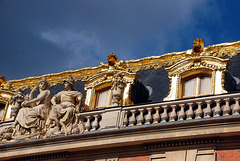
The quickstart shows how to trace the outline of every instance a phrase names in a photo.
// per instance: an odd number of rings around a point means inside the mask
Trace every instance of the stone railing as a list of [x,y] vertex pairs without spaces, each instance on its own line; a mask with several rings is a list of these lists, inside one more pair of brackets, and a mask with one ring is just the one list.
[[116,107],[108,108],[100,110],[81,113],[80,117],[83,122],[85,126],[85,132],[94,131],[98,130],[101,131],[111,129],[117,129],[137,126],[148,125],[152,125],[168,123],[175,122],[180,122],[192,120],[201,120],[207,118],[216,118],[228,116],[233,115],[239,115],[240,111],[239,101],[240,99],[240,93],[235,93],[231,94],[227,94],[215,96],[209,96],[194,98],[184,99],[172,101],[157,103],[148,104],[123,107]]
[[80,117],[79,121],[80,125],[82,122],[85,126],[85,132],[92,131],[97,131],[95,130],[99,129],[99,120],[101,120],[103,112],[105,111],[101,110],[99,111],[93,111],[81,113],[79,115],[79,119]]
[[[94,132],[101,131],[116,129],[121,129],[131,127],[137,127],[151,125],[157,125],[182,122],[193,121],[197,121],[207,119],[212,119],[228,117],[235,116],[240,116],[240,108],[239,103],[240,97],[240,93],[234,93],[232,94],[227,94],[215,96],[209,96],[194,98],[184,99],[172,101],[158,103],[154,103],[141,105],[111,107],[111,108],[100,109],[93,111],[89,111],[78,114],[79,126],[84,124],[84,133]],[[11,125],[12,121],[10,122],[4,122],[0,125],[0,129],[7,127]]]
[[121,110],[124,114],[123,126],[131,126],[142,125],[159,124],[168,122],[172,122],[188,120],[195,120],[199,119],[219,117],[233,115],[239,115],[240,109],[239,103],[240,95],[239,93],[235,94],[229,94],[216,96],[212,96],[196,98],[187,99],[172,101],[146,105],[129,107],[125,107]]

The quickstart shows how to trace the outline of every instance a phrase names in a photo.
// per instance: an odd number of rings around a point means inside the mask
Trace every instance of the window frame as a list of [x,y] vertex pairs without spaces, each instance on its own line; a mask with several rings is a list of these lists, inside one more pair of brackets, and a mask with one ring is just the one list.
[[2,116],[0,116],[0,122],[4,121],[6,116],[5,117],[6,113],[6,106],[7,104],[3,102],[0,101],[0,105],[1,103],[3,105],[3,109],[2,107],[3,111]]
[[[95,94],[94,105],[94,109],[102,108],[106,107],[110,107],[111,105],[112,92],[111,87],[111,83],[105,83],[101,85],[100,85],[95,88]],[[108,97],[107,101],[106,106],[97,106],[99,98],[99,94],[104,91],[106,90],[109,90]]]
[[[212,74],[210,71],[198,71],[194,73],[191,72],[182,76],[181,82],[180,93],[180,98],[199,97],[197,96],[211,95],[213,93],[213,89],[214,85],[213,82],[214,82]],[[185,82],[189,80],[193,79],[196,78],[197,78],[196,83],[196,93],[195,95],[185,96],[184,95],[185,86]],[[200,94],[201,82],[200,84],[202,76],[203,77],[210,77],[210,92],[208,93]]]

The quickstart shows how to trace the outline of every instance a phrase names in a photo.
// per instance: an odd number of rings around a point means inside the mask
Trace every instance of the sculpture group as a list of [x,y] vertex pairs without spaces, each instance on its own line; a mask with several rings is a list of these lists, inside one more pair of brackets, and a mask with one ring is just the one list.
[[83,96],[82,92],[74,91],[74,85],[75,81],[70,74],[69,76],[64,82],[65,90],[58,93],[51,98],[50,90],[47,89],[48,83],[44,77],[38,82],[39,93],[37,97],[33,98],[33,94],[37,91],[36,87],[32,89],[30,93],[25,96],[23,94],[24,89],[20,87],[17,91],[17,94],[11,98],[12,110],[11,114],[15,119],[15,120],[11,127],[6,128],[0,135],[2,140],[22,140],[43,138],[57,136],[73,134],[79,133],[83,133],[84,129],[84,125],[79,125],[79,119],[77,118],[79,113],[84,110],[84,105]]
[[[24,96],[24,88],[20,87],[17,91],[17,94],[12,97],[10,102],[12,106],[11,114],[15,119],[15,120],[11,127],[6,128],[4,131],[0,132],[0,138],[3,140],[12,140],[17,141],[44,138],[64,135],[79,134],[84,132],[85,127],[81,117],[80,119],[80,113],[85,110],[84,98],[82,93],[74,90],[74,85],[75,81],[70,74],[69,77],[65,80],[63,82],[65,89],[56,94],[51,98],[50,90],[47,89],[48,83],[44,77],[38,82],[38,87],[33,88],[30,93]],[[120,72],[112,81],[112,100],[113,106],[119,106],[121,101],[124,88],[126,84],[123,80],[124,74]],[[39,88],[39,93],[34,99],[33,95]]]

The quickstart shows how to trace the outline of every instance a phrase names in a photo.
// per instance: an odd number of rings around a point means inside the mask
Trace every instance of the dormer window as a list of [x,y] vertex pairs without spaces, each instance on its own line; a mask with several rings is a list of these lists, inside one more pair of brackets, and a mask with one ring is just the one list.
[[212,55],[206,55],[204,48],[204,43],[202,39],[198,39],[193,42],[193,49],[187,51],[182,59],[166,69],[171,82],[170,86],[170,90],[168,96],[163,99],[166,101],[178,99],[189,97],[195,97],[205,95],[210,95],[226,93],[227,92],[224,88],[224,82],[225,76],[224,74],[226,71],[229,59],[224,59],[216,57]]
[[185,79],[183,82],[183,91],[182,89],[183,94],[183,98],[186,97],[193,97],[198,96],[211,94],[211,86],[212,88],[211,81],[211,77],[209,76],[200,75],[193,77],[189,79]]
[[85,105],[89,107],[87,109],[92,110],[100,108],[104,108],[114,106],[125,106],[133,104],[131,100],[131,89],[133,84],[138,80],[138,76],[137,73],[131,73],[124,69],[127,67],[125,66],[123,61],[118,62],[118,58],[115,54],[111,53],[108,57],[107,60],[107,64],[102,63],[99,67],[99,72],[89,77],[85,80],[83,80],[84,85],[85,85],[86,94]]

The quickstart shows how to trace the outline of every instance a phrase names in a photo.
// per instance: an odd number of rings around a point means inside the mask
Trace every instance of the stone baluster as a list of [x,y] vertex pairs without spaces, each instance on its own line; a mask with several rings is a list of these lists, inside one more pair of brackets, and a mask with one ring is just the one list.
[[240,108],[239,105],[239,98],[240,100],[239,96],[238,98],[234,98],[235,102],[235,105],[233,107],[233,115],[239,115]]
[[134,126],[136,122],[136,118],[135,113],[136,115],[136,110],[131,110],[129,111],[133,114],[132,115],[129,119],[129,126]]
[[91,127],[91,123],[90,122],[91,116],[86,116],[87,120],[86,124],[85,125],[85,131],[89,131]]
[[189,109],[187,112],[187,120],[191,120],[192,119],[194,115],[193,108],[193,103],[188,103]]
[[123,125],[125,128],[128,124],[128,115],[129,111],[124,111],[124,114]]
[[229,115],[229,114],[231,110],[230,105],[229,107],[229,103],[230,99],[228,98],[226,98],[225,100],[224,98],[225,104],[223,107],[223,116],[225,116]]
[[212,111],[211,106],[210,108],[211,104],[211,100],[207,100],[205,101],[207,104],[207,106],[204,112],[205,114],[206,119],[207,118],[211,117]]
[[84,118],[83,117],[79,117],[79,122],[78,126],[80,130],[80,133],[83,133],[86,129],[84,123]]
[[196,102],[198,106],[197,110],[195,111],[196,113],[196,119],[200,119],[203,113],[201,105],[202,105],[202,102]]
[[170,114],[170,120],[171,122],[175,121],[177,117],[176,110],[176,105],[171,105],[172,109],[172,112]]
[[148,125],[151,124],[152,118],[152,113],[151,115],[152,109],[153,108],[147,108],[148,113],[145,118],[146,122],[144,123]]
[[179,107],[180,105],[181,109],[179,113],[179,116],[178,117],[180,121],[183,121],[185,117],[185,111],[184,113],[185,104],[180,104]]
[[160,121],[160,117],[159,112],[160,107],[155,107],[153,108],[157,111],[156,112],[153,117],[153,123],[155,124],[159,122]]
[[137,118],[137,125],[143,125],[144,119],[143,115],[144,109],[139,109],[140,114],[139,115]]
[[215,100],[216,104],[216,107],[214,109],[214,117],[219,117],[221,114],[221,110],[220,105],[221,101],[222,100],[219,99]]
[[168,106],[166,105],[161,107],[165,110],[164,111],[161,116],[161,120],[163,120],[160,122],[166,122],[168,118],[167,110]]
[[99,122],[98,121],[99,115],[94,115],[94,121],[92,123],[92,131],[97,130],[98,126],[99,126]]

